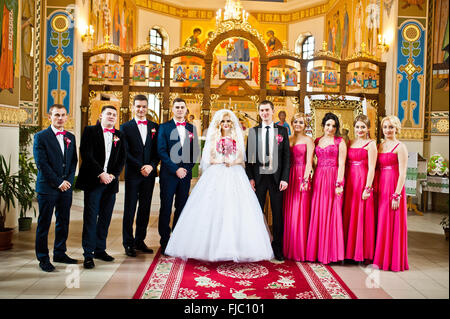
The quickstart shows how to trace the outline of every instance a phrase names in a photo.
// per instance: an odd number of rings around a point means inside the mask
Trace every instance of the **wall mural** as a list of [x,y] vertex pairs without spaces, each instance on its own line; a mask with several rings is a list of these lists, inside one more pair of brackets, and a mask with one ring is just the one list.
[[74,40],[74,22],[72,17],[67,11],[57,10],[50,15],[47,20],[46,58],[45,56],[46,66],[46,72],[44,88],[44,92],[46,92],[46,112],[55,103],[64,105],[68,113],[71,113],[71,87],[73,79]]
[[359,51],[363,42],[366,44],[366,50],[373,55],[377,55],[377,45],[382,23],[382,16],[383,4],[381,0],[338,0],[332,9],[327,12],[325,20],[325,34],[324,38],[328,46],[328,50],[333,52],[344,59]]
[[88,23],[94,27],[94,41],[95,45],[99,45],[105,43],[105,36],[108,36],[109,42],[110,42],[116,45],[123,51],[130,51],[136,47],[136,27],[137,15],[136,0],[97,0],[99,1],[90,0],[89,5],[89,10],[90,14]]
[[0,25],[1,29],[0,36],[0,96],[1,104],[18,106],[19,94],[19,52],[17,52],[19,47],[17,39],[18,37],[18,13],[19,9],[17,0],[0,0]]
[[398,33],[399,40],[397,45],[398,55],[397,62],[398,108],[398,117],[402,123],[402,127],[409,128],[416,128],[422,126],[423,115],[421,114],[423,110],[423,100],[425,49],[425,39],[426,35],[425,30],[421,24],[414,20],[409,20],[400,26]]

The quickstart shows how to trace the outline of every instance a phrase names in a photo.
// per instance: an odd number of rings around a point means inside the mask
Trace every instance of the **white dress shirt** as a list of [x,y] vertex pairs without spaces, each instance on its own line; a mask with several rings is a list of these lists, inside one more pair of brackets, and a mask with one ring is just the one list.
[[[185,126],[181,125],[180,125],[176,126],[180,139],[181,145],[182,147],[186,136],[186,131]],[[183,122],[179,122],[174,119],[175,124],[180,123],[184,123],[184,120]]]
[[[114,135],[110,132],[103,132],[104,139],[105,143],[105,160],[103,168],[104,168],[104,172],[107,172],[107,169],[110,156],[112,148],[113,136]],[[102,125],[102,130],[104,130],[104,128]]]
[[64,144],[64,135],[61,134],[57,135],[55,134],[58,132],[62,132],[65,130],[59,130],[52,125],[51,126],[52,130],[56,136],[58,142],[61,149],[63,156],[65,151]]
[[266,148],[265,150],[266,144],[266,137],[267,131],[266,126],[268,126],[270,127],[268,133],[269,131],[269,157],[272,158],[273,149],[274,133],[274,125],[272,121],[270,124],[268,124],[262,123],[262,153],[265,157],[266,152]]
[[147,132],[147,125],[141,124],[143,123],[139,124],[138,125],[138,121],[141,121],[136,118],[135,119],[137,125],[142,139],[143,144],[144,146],[146,142]]

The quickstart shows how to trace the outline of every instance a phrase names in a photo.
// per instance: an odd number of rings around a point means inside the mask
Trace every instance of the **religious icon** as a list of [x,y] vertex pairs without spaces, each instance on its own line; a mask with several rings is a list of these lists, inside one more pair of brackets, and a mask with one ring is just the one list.
[[194,47],[199,48],[201,45],[199,38],[198,38],[199,36],[202,32],[200,28],[195,28],[193,31],[193,35],[191,36],[185,41],[184,46],[189,47]]
[[176,65],[175,67],[175,71],[173,80],[176,82],[183,82],[187,81],[187,74],[186,76],[187,66],[185,65]]
[[145,64],[135,64],[133,68],[133,75],[132,77],[133,81],[145,81]]
[[269,69],[269,83],[270,85],[281,86],[282,84],[282,77],[283,69],[281,68],[274,67]]
[[237,79],[250,80],[251,78],[251,62],[238,62],[226,61],[222,61],[220,64],[221,69],[220,76],[221,79]]
[[285,75],[285,86],[287,86],[296,87],[297,85],[298,76],[297,69],[292,67],[286,67],[285,70],[284,77]]
[[200,82],[202,79],[202,66],[198,65],[191,65],[189,69],[189,81],[196,82]]
[[162,66],[160,63],[150,62],[149,65],[149,81],[160,81],[161,79],[162,70]]
[[325,87],[333,88],[337,87],[337,75],[336,71],[332,70],[325,72],[325,79],[324,83]]

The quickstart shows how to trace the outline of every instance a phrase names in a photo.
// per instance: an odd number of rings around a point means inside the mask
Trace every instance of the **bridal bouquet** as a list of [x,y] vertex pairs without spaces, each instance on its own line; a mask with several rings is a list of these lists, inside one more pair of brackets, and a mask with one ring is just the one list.
[[228,156],[236,153],[236,141],[229,137],[224,137],[219,140],[216,146],[216,149],[219,154],[226,156]]

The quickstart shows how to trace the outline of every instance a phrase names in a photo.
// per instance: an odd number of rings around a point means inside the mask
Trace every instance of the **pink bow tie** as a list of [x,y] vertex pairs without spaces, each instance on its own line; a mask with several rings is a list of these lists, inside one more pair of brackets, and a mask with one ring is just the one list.
[[66,131],[58,131],[57,133],[56,131],[56,136],[61,135],[63,135],[63,137],[66,133]]
[[115,129],[113,127],[112,129],[104,128],[103,132],[109,132],[114,134],[115,133]]
[[178,122],[177,121],[176,126],[186,126],[186,122]]
[[138,125],[142,124],[147,125],[147,120],[143,121],[138,121]]

